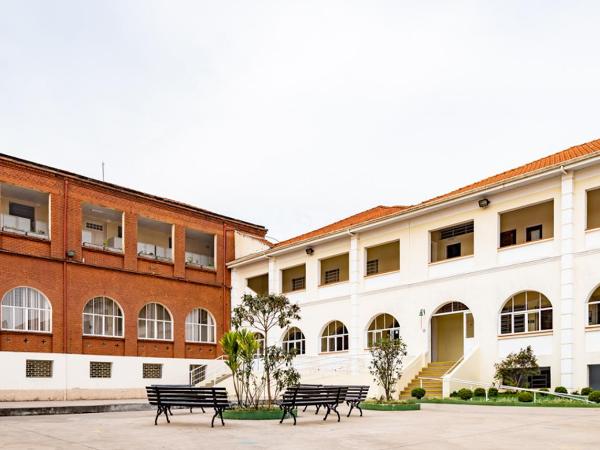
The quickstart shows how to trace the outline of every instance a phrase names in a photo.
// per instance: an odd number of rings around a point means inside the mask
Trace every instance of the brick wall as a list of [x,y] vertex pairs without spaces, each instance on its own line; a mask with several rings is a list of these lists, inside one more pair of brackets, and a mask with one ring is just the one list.
[[[234,233],[236,229],[263,237],[265,229],[145,196],[137,193],[29,164],[24,164],[0,157],[0,182],[50,193],[50,241],[0,231],[0,297],[16,286],[29,286],[37,289],[46,295],[52,306],[52,333],[28,333],[0,331],[0,351],[61,352],[86,354],[191,358],[214,358],[219,352],[216,344],[185,343],[185,318],[192,309],[200,307],[208,310],[216,320],[217,341],[229,327],[230,307],[230,275],[224,264],[234,256]],[[82,202],[119,210],[124,212],[123,254],[81,247]],[[107,296],[117,301],[124,313],[124,339],[82,336],[82,312],[86,303],[96,296]],[[175,260],[171,263],[144,259],[137,256],[137,220],[140,215],[174,225],[173,244]],[[173,323],[173,342],[137,340],[137,316],[142,307],[149,302],[159,302],[171,312]],[[187,267],[185,263],[185,228],[216,235],[216,270]],[[67,251],[74,251],[75,257],[66,257]]]

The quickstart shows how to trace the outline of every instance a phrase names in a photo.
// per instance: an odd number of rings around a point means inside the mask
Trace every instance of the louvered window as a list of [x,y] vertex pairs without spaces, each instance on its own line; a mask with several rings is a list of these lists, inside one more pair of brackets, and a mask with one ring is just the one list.
[[440,230],[441,239],[447,239],[458,236],[466,234],[473,233],[474,229],[474,222],[470,222],[465,224],[455,226]]
[[366,273],[367,275],[371,275],[379,273],[379,260],[376,259],[374,260],[367,261]]
[[86,222],[86,228],[91,230],[102,231],[103,231],[103,225],[91,222]]
[[325,284],[334,283],[339,282],[340,278],[340,270],[338,269],[333,269],[325,272]]

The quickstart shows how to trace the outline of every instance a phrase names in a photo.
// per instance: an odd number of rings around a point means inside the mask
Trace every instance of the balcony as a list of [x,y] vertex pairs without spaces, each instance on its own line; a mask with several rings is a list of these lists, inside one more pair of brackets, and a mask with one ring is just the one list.
[[145,258],[168,262],[172,262],[172,242],[173,226],[170,224],[143,217],[138,218],[138,241],[137,246],[138,256]]
[[400,241],[395,241],[372,247],[366,248],[366,268],[365,272],[366,276],[370,276],[389,272],[398,271],[400,268]]
[[465,223],[455,225],[430,232],[431,248],[430,259],[430,263],[436,263],[462,257],[474,255],[474,222],[470,221]]
[[285,293],[296,291],[304,290],[306,281],[306,268],[305,264],[301,265],[282,270],[282,292]]
[[247,287],[255,293],[255,294],[263,296],[268,294],[269,287],[268,286],[268,274],[264,274],[253,277],[247,279]]
[[499,247],[503,248],[554,238],[554,201],[550,200],[545,202],[505,212],[500,214],[500,226]]
[[586,198],[587,204],[587,217],[586,230],[600,229],[600,189],[594,189],[587,192]]
[[186,266],[187,265],[211,269],[214,270],[215,266],[215,235],[204,233],[186,228],[185,255]]
[[89,248],[119,252],[123,252],[123,212],[116,210],[91,204],[82,204],[82,246]]
[[344,254],[320,260],[320,282],[321,286],[332,284],[340,282],[348,281],[349,277],[349,253]]
[[2,231],[45,239],[49,239],[49,194],[7,184],[0,183],[0,228]]

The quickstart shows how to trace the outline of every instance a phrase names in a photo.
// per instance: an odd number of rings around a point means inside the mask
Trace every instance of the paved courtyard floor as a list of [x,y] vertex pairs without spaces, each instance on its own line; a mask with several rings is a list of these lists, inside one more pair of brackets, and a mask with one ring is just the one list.
[[297,427],[288,420],[282,426],[276,421],[227,421],[225,428],[220,425],[210,429],[210,413],[176,411],[171,424],[165,423],[163,417],[155,427],[153,411],[0,418],[0,448],[5,449],[222,449],[355,449],[496,449],[599,449],[600,409],[497,407],[428,404],[420,411],[391,412],[365,411],[363,417],[342,418],[340,424],[331,418],[326,422],[309,412],[301,414]]

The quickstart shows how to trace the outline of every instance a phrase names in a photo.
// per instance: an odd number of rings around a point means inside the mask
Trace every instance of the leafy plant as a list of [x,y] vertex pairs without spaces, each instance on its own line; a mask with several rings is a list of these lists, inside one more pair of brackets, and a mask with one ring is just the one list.
[[600,391],[592,391],[588,396],[588,400],[593,402],[596,403],[600,403]]
[[422,388],[418,387],[411,390],[411,396],[415,398],[420,399],[424,397],[426,393],[426,390]]
[[374,381],[378,383],[384,390],[386,400],[390,401],[395,390],[395,386],[400,378],[403,358],[407,354],[406,349],[406,345],[400,336],[399,338],[392,340],[386,338],[379,340],[369,349],[371,356],[371,361],[369,367],[370,372],[374,377]]
[[533,395],[529,392],[525,391],[521,391],[518,395],[518,401],[520,402],[524,402],[528,403],[529,402],[533,402],[534,398]]
[[485,397],[486,393],[485,389],[480,387],[475,389],[474,389],[473,393],[474,397]]
[[581,395],[586,396],[588,396],[592,391],[593,390],[589,387],[585,387],[581,389]]
[[456,391],[452,391],[450,394],[450,398],[453,398],[458,397],[458,392]]
[[466,401],[470,400],[473,396],[473,391],[469,389],[465,388],[463,388],[458,391],[458,395],[461,399]]
[[490,387],[488,390],[488,397],[491,398],[497,398],[499,393],[497,388],[493,387]]
[[269,365],[269,370],[275,383],[273,395],[276,399],[280,392],[293,385],[299,384],[300,380],[300,373],[293,367],[292,362],[296,355],[296,351],[286,352],[279,346],[271,346],[267,348],[268,357],[267,362]]
[[538,375],[540,372],[536,357],[530,345],[516,353],[511,353],[504,358],[500,363],[495,364],[495,379],[501,383],[511,386],[527,388],[528,386],[527,380],[531,376]]
[[[273,294],[265,295],[249,295],[247,294],[242,297],[241,303],[232,310],[232,325],[237,329],[243,326],[246,326],[254,328],[263,334],[265,344],[268,343],[268,332],[275,327],[285,328],[290,325],[293,320],[300,320],[299,313],[300,309],[298,305],[292,304],[286,296]],[[269,356],[267,350],[267,345],[264,345],[262,356],[264,364],[264,373],[267,392],[267,399],[268,407],[272,405],[273,397],[271,391],[271,370],[272,366],[269,362]]]
[[562,386],[556,386],[554,390],[555,393],[568,394],[568,392],[566,388]]

